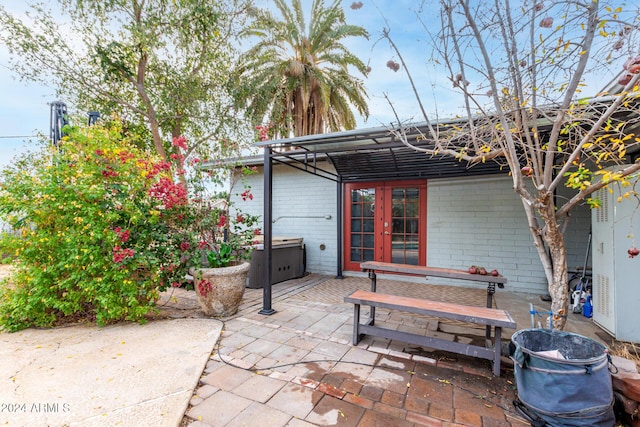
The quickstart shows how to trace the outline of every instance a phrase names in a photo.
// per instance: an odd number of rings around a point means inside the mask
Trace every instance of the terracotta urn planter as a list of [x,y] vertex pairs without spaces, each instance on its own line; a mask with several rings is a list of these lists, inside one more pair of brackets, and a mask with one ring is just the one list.
[[227,317],[236,313],[242,299],[246,286],[246,281],[250,266],[250,262],[244,262],[228,267],[191,269],[190,273],[194,278],[194,287],[197,297],[199,303],[206,315],[214,317]]

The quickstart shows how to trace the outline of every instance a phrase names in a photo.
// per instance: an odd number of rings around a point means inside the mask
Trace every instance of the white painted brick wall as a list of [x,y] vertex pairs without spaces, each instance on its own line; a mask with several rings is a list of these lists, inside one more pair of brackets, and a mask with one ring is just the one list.
[[[428,180],[427,261],[428,265],[465,269],[472,264],[484,266],[490,270],[496,268],[509,279],[507,289],[513,291],[546,293],[546,282],[537,253],[534,247],[520,199],[513,190],[511,179],[507,177],[478,177],[471,179]],[[281,165],[274,165],[273,190],[273,230],[274,236],[304,237],[307,254],[307,270],[315,273],[335,275],[337,271],[336,258],[336,183]],[[583,265],[589,226],[589,213],[587,208],[585,223],[582,212],[576,213],[567,235],[567,245],[569,252],[569,265]],[[263,216],[263,184],[262,167],[259,173],[248,177],[246,181],[252,188],[254,200],[245,202],[235,200],[244,211]],[[282,216],[296,216],[304,218],[278,218]],[[309,217],[323,217],[330,214],[331,219]],[[325,250],[319,249],[322,244],[326,246]],[[241,193],[242,189],[231,192]]]
[[[307,256],[307,270],[315,273],[336,275],[337,271],[336,256],[337,250],[336,223],[336,183],[327,179],[305,173],[284,165],[274,165],[273,176],[273,231],[273,236],[303,237]],[[238,201],[236,196],[233,201],[244,211],[256,215],[263,216],[263,181],[262,168],[259,168],[259,173],[248,177],[245,181],[251,186],[254,197],[252,201]],[[323,164],[322,168],[329,168],[328,164]],[[243,192],[235,190],[231,194]],[[325,246],[324,250],[319,249],[321,245]],[[330,219],[324,218],[330,215]]]
[[427,230],[427,265],[466,269],[471,265],[479,265],[491,270],[495,268],[508,278],[508,289],[513,291],[542,292],[546,289],[546,282],[539,259],[534,247],[520,199],[513,190],[510,177],[477,177],[472,179],[432,180],[428,181],[427,200],[428,223]]

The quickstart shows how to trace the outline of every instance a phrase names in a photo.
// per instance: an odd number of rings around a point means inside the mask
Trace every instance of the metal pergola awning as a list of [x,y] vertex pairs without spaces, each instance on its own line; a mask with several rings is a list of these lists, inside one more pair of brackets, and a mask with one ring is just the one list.
[[[395,124],[379,127],[264,141],[254,144],[254,147],[265,149],[264,161],[268,160],[283,163],[343,183],[376,180],[390,180],[394,179],[460,177],[508,172],[494,160],[472,164],[465,161],[460,161],[449,155],[426,155],[406,146],[396,135],[402,133],[410,144],[417,147],[434,148],[427,121],[417,123]],[[588,110],[584,123],[593,122],[619,98],[620,86],[615,85],[603,92],[607,95],[589,99],[586,103],[576,100],[577,104]],[[472,120],[466,117],[434,121],[430,124],[440,136],[459,132]],[[639,94],[627,94],[627,105],[621,106],[613,116],[617,121],[637,122],[637,109],[640,103]],[[546,116],[542,115],[535,124],[539,134],[549,133],[553,126],[553,114]],[[640,149],[637,144],[627,149],[627,153],[635,159]],[[320,161],[328,161],[335,171],[319,167]],[[627,132],[640,132],[638,123],[634,123]],[[497,126],[497,121],[485,121],[484,126]],[[559,107],[551,106],[544,108],[552,112]],[[477,124],[484,116],[471,119]]]
[[[260,142],[253,146],[270,150],[270,157],[273,162],[283,163],[326,178],[344,183],[362,181],[425,178],[423,179],[483,175],[502,172],[500,166],[494,162],[471,164],[443,155],[432,156],[417,152],[397,139],[390,128],[379,127],[369,129],[348,131]],[[417,146],[426,146],[430,145],[422,137],[429,132],[426,123],[406,125],[405,130],[409,142]],[[333,166],[334,171],[321,167],[321,161],[326,161]],[[459,121],[439,122],[437,126],[453,125]]]
[[[429,147],[428,124],[424,122],[411,124],[380,127],[265,141],[257,143],[255,147],[264,149],[263,158],[253,157],[255,163],[264,164],[264,275],[263,279],[264,287],[263,308],[259,313],[268,315],[275,312],[271,306],[272,230],[272,181],[273,161],[331,180],[336,183],[337,203],[337,277],[342,278],[343,200],[343,184],[352,182],[463,177],[494,174],[505,174],[509,171],[494,160],[472,164],[444,155],[427,155],[404,145],[394,134],[403,129],[409,143],[415,146]],[[451,119],[432,124],[443,131],[468,123],[467,119]],[[607,96],[590,100],[598,105],[595,110],[604,108],[615,100],[615,96]],[[543,119],[538,124],[538,133],[550,132],[553,123]],[[618,120],[625,120],[627,116],[637,114],[630,108],[616,115]],[[626,152],[633,162],[637,157],[640,149],[637,145]],[[326,168],[327,163],[334,167]]]
[[[409,179],[426,179],[507,173],[495,161],[473,164],[443,155],[426,155],[404,145],[394,134],[393,129],[385,127],[373,128],[266,141],[254,145],[265,150],[262,158],[257,157],[250,159],[249,163],[262,163],[264,167],[264,234],[263,307],[260,313],[267,315],[275,313],[271,303],[272,235],[272,184],[273,162],[280,163],[332,181],[336,183],[337,255],[337,277],[342,279],[343,199],[343,183],[364,181],[379,181]],[[427,123],[407,125],[404,130],[409,142],[417,146],[429,146],[424,136],[427,132]],[[437,126],[446,127],[461,122],[456,120],[448,122],[440,122]]]

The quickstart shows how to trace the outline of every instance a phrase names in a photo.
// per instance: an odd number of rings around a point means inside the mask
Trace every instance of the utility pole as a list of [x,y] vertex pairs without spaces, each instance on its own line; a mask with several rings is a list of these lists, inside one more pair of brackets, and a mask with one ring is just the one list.
[[65,103],[60,101],[55,101],[50,104],[51,105],[50,120],[50,135],[51,143],[56,147],[58,147],[58,144],[61,138],[66,135],[62,130],[64,126],[68,124],[67,112],[67,108]]

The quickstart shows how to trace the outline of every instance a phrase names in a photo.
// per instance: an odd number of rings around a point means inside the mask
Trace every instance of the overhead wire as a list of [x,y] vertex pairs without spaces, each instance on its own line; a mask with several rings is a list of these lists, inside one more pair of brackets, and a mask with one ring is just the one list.
[[0,139],[9,139],[28,138],[34,138],[42,136],[40,135],[9,135],[5,136],[0,136]]

